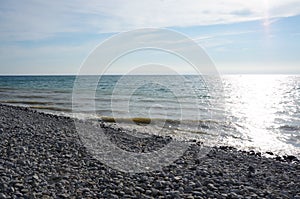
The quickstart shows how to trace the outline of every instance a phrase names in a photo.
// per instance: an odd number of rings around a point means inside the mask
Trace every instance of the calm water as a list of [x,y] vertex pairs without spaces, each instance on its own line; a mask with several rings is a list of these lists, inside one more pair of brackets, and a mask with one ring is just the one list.
[[239,148],[253,149],[263,151],[271,151],[281,154],[294,154],[300,158],[300,76],[276,75],[226,75],[218,79],[214,77],[178,76],[103,76],[98,83],[96,76],[83,76],[77,81],[76,91],[73,88],[76,76],[0,76],[0,103],[11,104],[21,106],[27,106],[42,111],[79,117],[85,119],[96,119],[115,120],[123,127],[156,134],[167,134],[184,139],[194,138],[203,140],[207,143],[232,145]]

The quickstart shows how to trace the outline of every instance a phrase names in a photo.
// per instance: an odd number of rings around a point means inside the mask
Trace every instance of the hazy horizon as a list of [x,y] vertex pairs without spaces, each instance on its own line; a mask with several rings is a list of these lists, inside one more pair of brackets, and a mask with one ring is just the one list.
[[[73,74],[0,74],[0,76],[99,76],[99,74],[87,74],[83,75]],[[270,75],[281,76],[279,75],[288,76],[292,75],[294,76],[298,76],[300,75],[300,71],[299,73],[220,73],[218,74],[222,76],[231,75],[266,75],[266,76]],[[121,76],[125,75],[130,76],[177,76],[173,74],[132,74],[123,74],[119,73],[121,74],[104,74],[100,76]],[[192,76],[196,76],[200,74],[179,74],[177,75]],[[201,74],[204,75],[210,75],[208,74]],[[214,73],[213,75],[215,75]]]

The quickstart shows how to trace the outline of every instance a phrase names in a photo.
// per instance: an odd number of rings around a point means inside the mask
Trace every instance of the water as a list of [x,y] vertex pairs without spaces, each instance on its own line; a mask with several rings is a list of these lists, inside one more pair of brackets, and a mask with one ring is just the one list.
[[225,75],[220,78],[206,76],[202,77],[194,76],[104,76],[97,83],[97,76],[81,76],[75,91],[73,88],[76,76],[0,76],[0,103],[11,104],[21,106],[27,106],[41,111],[78,117],[85,119],[102,119],[106,121],[115,121],[122,127],[150,133],[170,135],[183,139],[189,139],[194,138],[202,140],[209,144],[231,145],[243,149],[252,149],[262,151],[272,151],[279,154],[292,154],[300,157],[300,76],[292,75]]

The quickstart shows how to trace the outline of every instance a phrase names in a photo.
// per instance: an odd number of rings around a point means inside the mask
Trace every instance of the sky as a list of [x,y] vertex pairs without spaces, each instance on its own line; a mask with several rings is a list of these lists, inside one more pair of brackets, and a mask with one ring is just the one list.
[[[220,73],[261,73],[300,74],[300,69],[300,0],[254,0],[250,1],[234,0],[139,0],[114,0],[110,1],[100,0],[66,0],[62,1],[54,0],[50,1],[42,0],[0,0],[0,74],[77,74],[83,62],[94,49],[102,42],[120,33],[141,28],[165,28],[182,34],[194,41],[206,52]],[[134,64],[131,60],[145,58],[145,62],[150,61],[151,51],[139,52],[130,58],[124,59],[122,63],[114,66],[112,73],[122,73],[124,69],[121,65]],[[191,72],[175,58],[172,59],[183,73]],[[168,55],[162,53],[156,60],[167,59]]]

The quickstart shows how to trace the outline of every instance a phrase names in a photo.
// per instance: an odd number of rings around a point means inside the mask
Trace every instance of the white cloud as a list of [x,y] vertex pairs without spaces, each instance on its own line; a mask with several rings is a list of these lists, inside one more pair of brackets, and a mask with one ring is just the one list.
[[0,39],[5,41],[10,40],[33,40],[51,37],[63,32],[116,32],[145,27],[182,27],[203,25],[231,23],[244,21],[257,20],[264,20],[264,18],[284,17],[296,15],[300,13],[300,2],[297,0],[254,0],[250,1],[232,0],[223,1],[219,0],[135,0],[126,1],[120,0],[105,1],[91,0],[87,1],[83,0],[71,0],[61,1],[57,0],[49,1],[40,1],[34,0],[20,1],[13,0],[9,1],[1,1],[0,16]]

